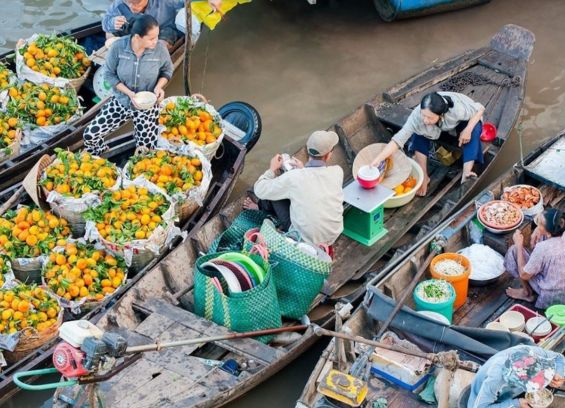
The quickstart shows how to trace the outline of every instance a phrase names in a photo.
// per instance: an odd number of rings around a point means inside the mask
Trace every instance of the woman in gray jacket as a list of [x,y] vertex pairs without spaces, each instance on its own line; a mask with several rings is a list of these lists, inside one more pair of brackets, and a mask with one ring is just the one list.
[[165,94],[163,88],[173,75],[173,65],[169,54],[164,44],[158,41],[159,31],[159,26],[154,17],[147,15],[142,15],[135,18],[131,27],[131,34],[121,38],[113,43],[106,58],[105,79],[112,86],[113,95],[87,127],[83,135],[86,150],[93,154],[99,154],[108,148],[103,137],[116,130],[130,120],[133,120],[136,145],[151,148],[155,146],[158,133],[158,121],[159,111],[157,106],[147,110],[140,110],[136,104],[134,97],[137,92],[146,91],[155,92],[159,102],[163,99]]

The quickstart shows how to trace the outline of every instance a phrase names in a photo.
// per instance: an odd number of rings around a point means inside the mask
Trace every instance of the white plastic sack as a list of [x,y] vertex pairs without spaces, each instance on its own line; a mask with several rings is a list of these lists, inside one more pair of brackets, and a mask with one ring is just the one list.
[[[175,24],[177,29],[184,34],[186,34],[186,13],[185,8],[181,8],[177,13],[175,20]],[[191,27],[192,31],[191,38],[192,43],[194,44],[198,41],[201,31],[201,22],[196,18],[193,13],[191,16],[192,23],[191,21]]]
[[161,135],[166,128],[163,124],[159,128],[159,136],[157,140],[157,147],[177,153],[187,155],[194,150],[198,150],[202,152],[206,158],[210,161],[214,158],[215,154],[222,142],[224,135],[223,121],[221,117],[214,107],[196,98],[183,96],[172,96],[163,100],[160,105],[160,110],[164,109],[168,102],[172,101],[176,103],[178,99],[185,99],[189,98],[193,100],[195,108],[204,108],[213,118],[213,120],[220,124],[222,132],[215,142],[201,146],[190,141],[179,144],[173,144],[167,139],[162,137]]
[[[187,232],[182,232],[179,228],[175,226],[176,217],[175,210],[175,205],[171,198],[161,189],[141,176],[132,181],[128,180],[124,180],[121,188],[127,188],[131,185],[147,188],[150,193],[156,193],[164,195],[171,204],[169,208],[161,217],[165,222],[165,227],[159,225],[151,234],[149,238],[131,241],[123,244],[116,244],[105,239],[99,234],[95,222],[91,221],[86,221],[85,234],[85,239],[91,241],[99,241],[104,247],[117,255],[123,257],[128,267],[132,265],[134,259],[134,255],[150,252],[155,256],[159,255],[165,246],[169,246],[176,237],[180,236],[184,238]],[[111,190],[115,191],[121,189],[115,185]]]
[[[95,301],[91,299],[83,298],[76,300],[68,300],[55,294],[49,289],[52,294],[60,303],[63,308],[67,308],[74,314],[81,314],[81,307],[88,301]],[[67,240],[67,243],[73,243],[79,245],[90,245],[96,250],[108,251],[100,242],[89,243],[83,238],[75,240],[71,239]],[[42,283],[47,289],[48,286],[44,276],[49,259],[49,257],[45,257],[42,262]],[[51,251],[57,253],[62,253],[65,251],[65,247],[57,246]],[[127,269],[122,284],[122,285],[118,287],[114,293],[115,293],[127,283]],[[104,298],[105,298],[114,294],[106,294]],[[101,300],[95,302],[101,302]]]
[[[200,206],[202,206],[205,199],[213,176],[210,162],[200,150],[190,149],[186,149],[186,152],[180,153],[173,150],[162,148],[158,148],[154,150],[164,150],[174,154],[192,157],[196,157],[201,161],[203,177],[199,186],[191,188],[186,192],[177,192],[171,196],[172,201],[177,205],[181,204],[187,201],[195,202]],[[122,179],[131,181],[132,177],[129,172],[129,161],[124,167],[122,171]]]
[[20,54],[20,49],[24,47],[25,45],[37,40],[40,34],[35,34],[23,42],[18,44],[16,48],[16,69],[17,77],[21,80],[27,80],[36,84],[41,84],[46,83],[54,86],[61,87],[71,86],[71,80],[69,79],[59,77],[53,78],[35,71],[26,65],[23,55]]

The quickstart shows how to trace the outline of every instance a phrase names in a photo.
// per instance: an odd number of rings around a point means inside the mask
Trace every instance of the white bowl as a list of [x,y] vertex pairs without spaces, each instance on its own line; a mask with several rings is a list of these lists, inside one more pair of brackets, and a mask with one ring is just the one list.
[[134,99],[138,107],[142,110],[146,110],[150,109],[154,107],[157,101],[157,97],[154,93],[146,91],[142,91],[144,92],[139,92],[135,94]]
[[527,320],[525,328],[527,333],[533,336],[540,337],[545,336],[551,332],[552,328],[551,324],[547,318],[543,316],[536,316]]
[[365,165],[360,168],[357,175],[363,179],[368,181],[372,181],[377,180],[380,176],[380,170],[376,167]]
[[500,316],[499,321],[502,324],[506,327],[511,331],[522,331],[524,327],[525,323],[525,318],[523,314],[519,312],[510,310],[504,313]]

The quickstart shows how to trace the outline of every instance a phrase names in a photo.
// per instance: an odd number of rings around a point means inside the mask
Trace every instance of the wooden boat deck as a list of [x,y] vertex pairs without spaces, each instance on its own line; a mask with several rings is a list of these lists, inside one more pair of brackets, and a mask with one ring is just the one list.
[[[474,200],[468,204],[418,247],[407,254],[403,262],[381,280],[375,283],[375,287],[391,298],[397,299],[412,280],[416,271],[429,254],[430,243],[438,236],[449,237],[444,252],[455,252],[471,244],[466,224],[470,224],[476,213]],[[490,322],[496,320],[500,315],[514,304],[522,304],[535,311],[533,304],[508,298],[505,293],[506,288],[519,285],[509,274],[504,274],[496,282],[486,286],[470,286],[466,303],[453,313],[453,324],[468,327],[483,327]],[[516,166],[487,187],[477,198],[486,192],[492,192],[498,198],[505,187],[518,184],[529,184],[538,187],[548,199],[544,205],[565,210],[565,191],[543,183],[529,175],[523,167]],[[430,406],[418,399],[417,395],[371,375],[368,382],[369,388],[367,399],[369,403],[379,398],[385,398],[389,408]],[[321,396],[316,390],[318,383],[332,367],[336,366],[338,359],[336,355],[336,343],[333,339],[323,353],[307,383],[297,405],[301,408],[312,408],[321,406]],[[365,306],[361,305],[344,325],[346,332],[368,338],[374,338],[382,323],[373,320],[367,313]],[[489,246],[503,255],[511,244],[511,234],[498,235],[485,231],[483,237],[484,244]],[[434,352],[437,345],[416,335],[392,329],[393,331],[418,345],[423,351]],[[565,137],[565,132],[532,153],[525,161],[525,168],[556,141]],[[532,220],[527,217],[520,227],[527,241],[532,231]],[[412,309],[416,308],[410,295],[404,304]],[[354,361],[350,359],[344,362],[346,367],[344,371],[348,371]],[[565,186],[565,175],[561,185]],[[563,343],[558,349],[565,349]]]

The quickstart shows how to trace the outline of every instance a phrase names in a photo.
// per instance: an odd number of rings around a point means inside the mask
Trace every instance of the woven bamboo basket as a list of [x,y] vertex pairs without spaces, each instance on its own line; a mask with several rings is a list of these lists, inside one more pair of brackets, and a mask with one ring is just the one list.
[[92,66],[89,66],[85,72],[81,77],[73,79],[68,79],[69,83],[69,86],[73,87],[78,94],[79,90],[86,80],[91,70]]
[[9,145],[6,149],[9,149],[9,152],[6,152],[0,151],[0,163],[11,159],[19,155],[20,154],[20,150],[22,134],[21,128],[16,131],[16,135],[13,143]]
[[32,328],[23,332],[17,345],[13,351],[3,351],[3,354],[7,362],[12,364],[17,362],[57,337],[59,329],[63,321],[63,308],[61,308],[57,319],[57,323],[42,332],[38,332]]

